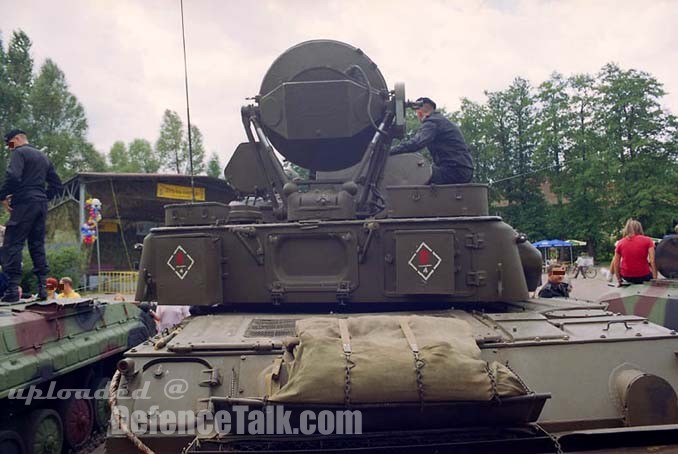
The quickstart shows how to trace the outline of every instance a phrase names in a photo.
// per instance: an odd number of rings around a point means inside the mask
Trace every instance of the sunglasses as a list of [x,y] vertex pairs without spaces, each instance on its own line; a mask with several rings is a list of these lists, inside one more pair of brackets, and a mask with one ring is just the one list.
[[562,276],[566,274],[564,270],[554,270],[552,273],[552,275]]

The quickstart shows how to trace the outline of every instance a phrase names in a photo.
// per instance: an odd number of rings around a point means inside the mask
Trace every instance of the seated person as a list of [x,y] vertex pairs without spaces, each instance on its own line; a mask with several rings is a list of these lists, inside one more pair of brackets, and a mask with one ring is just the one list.
[[46,282],[47,300],[52,300],[58,297],[58,295],[56,292],[57,289],[59,284],[57,279],[53,277],[47,277]]
[[624,281],[633,284],[641,284],[652,279],[657,279],[657,270],[655,260],[655,245],[653,240],[649,237],[644,235],[642,224],[636,220],[631,218],[626,221],[623,231],[624,237],[617,242],[615,249],[615,255],[613,261],[613,265],[619,285]]
[[540,289],[538,296],[544,298],[568,298],[572,288],[570,284],[563,281],[566,271],[564,267],[557,265],[549,265],[548,270],[548,282]]
[[58,295],[58,298],[79,298],[81,297],[79,293],[74,291],[73,286],[73,280],[69,277],[64,277],[60,280],[60,284],[63,289],[62,293]]

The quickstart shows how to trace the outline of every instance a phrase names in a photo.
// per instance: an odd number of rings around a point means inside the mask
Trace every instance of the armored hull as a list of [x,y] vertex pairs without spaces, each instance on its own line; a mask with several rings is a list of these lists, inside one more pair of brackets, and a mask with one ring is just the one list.
[[[675,423],[678,410],[674,393],[665,394],[667,384],[674,390],[678,383],[674,352],[678,345],[675,332],[651,323],[642,317],[618,315],[605,310],[604,305],[568,300],[542,300],[537,299],[508,303],[478,304],[474,311],[440,307],[378,314],[396,318],[405,315],[425,315],[454,318],[468,323],[486,361],[498,361],[509,366],[529,387],[531,402],[442,402],[410,403],[394,401],[351,407],[362,411],[364,437],[348,436],[342,448],[398,448],[397,443],[386,434],[398,431],[401,437],[398,443],[418,441],[417,448],[427,451],[446,446],[467,445],[470,428],[484,427],[498,433],[482,432],[473,452],[558,452],[547,433],[559,437],[560,446],[577,451],[602,447],[627,447],[639,442],[652,446],[674,439],[666,433],[623,437],[624,431],[634,426]],[[300,320],[320,315],[339,318],[375,315],[371,313],[336,314],[281,311],[255,313],[246,311],[196,316],[188,319],[166,345],[158,349],[148,342],[127,353],[127,357],[134,362],[134,378],[123,379],[128,393],[151,383],[152,397],[146,401],[136,401],[127,409],[151,415],[167,410],[217,410],[246,404],[255,409],[269,405],[264,374],[283,353],[286,338],[295,334],[295,324]],[[262,450],[274,452],[308,446],[312,441],[302,436],[273,437],[268,447],[261,445],[261,437],[224,437],[212,442],[211,450],[199,451],[200,441],[210,440],[212,433],[202,438],[194,431],[186,435],[169,436],[159,433],[142,437],[143,442],[156,452],[176,452],[193,442],[194,452],[247,449],[250,444]],[[125,436],[108,437],[107,446],[111,452],[137,452]],[[184,379],[189,386],[178,400],[169,400],[164,393],[176,378]],[[422,435],[431,430],[446,432],[443,440],[422,441]],[[303,404],[294,404],[303,409],[333,409],[333,405]],[[392,374],[412,374],[411,370],[384,370],[384,381]],[[610,442],[608,429],[617,429],[616,444]],[[322,449],[323,443],[314,439],[311,450]],[[653,382],[645,388],[638,383],[640,378]],[[338,445],[330,445],[329,451],[339,450]],[[507,434],[518,429],[520,436]]]
[[[0,350],[2,357],[0,368],[0,397],[4,411],[0,419],[0,452],[10,454],[33,453],[59,453],[64,449],[77,448],[88,441],[92,433],[101,430],[107,423],[106,397],[103,392],[111,372],[124,351],[144,341],[150,334],[142,322],[139,308],[129,303],[108,304],[86,299],[53,301],[44,303],[18,303],[0,307]],[[75,389],[92,391],[88,398],[77,398]]]

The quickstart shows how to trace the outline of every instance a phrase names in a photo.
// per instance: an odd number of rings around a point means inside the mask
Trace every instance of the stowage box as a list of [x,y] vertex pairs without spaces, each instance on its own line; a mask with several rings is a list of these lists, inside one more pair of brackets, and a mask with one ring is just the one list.
[[470,216],[488,216],[488,189],[486,185],[480,184],[461,184],[459,185],[425,185],[391,186],[386,188],[389,203],[388,214],[390,218],[403,218],[430,217],[433,212],[437,217]]
[[202,202],[198,203],[193,203],[171,204],[165,206],[165,226],[184,226],[207,225],[212,225],[220,223],[225,223],[229,213],[229,206],[225,204],[217,202]]

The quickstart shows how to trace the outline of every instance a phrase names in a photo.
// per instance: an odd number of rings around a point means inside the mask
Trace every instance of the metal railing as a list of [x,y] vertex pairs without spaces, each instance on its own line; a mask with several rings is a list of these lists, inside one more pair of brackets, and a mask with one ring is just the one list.
[[104,293],[113,293],[132,294],[136,292],[138,273],[137,271],[107,271],[98,273],[98,291]]

